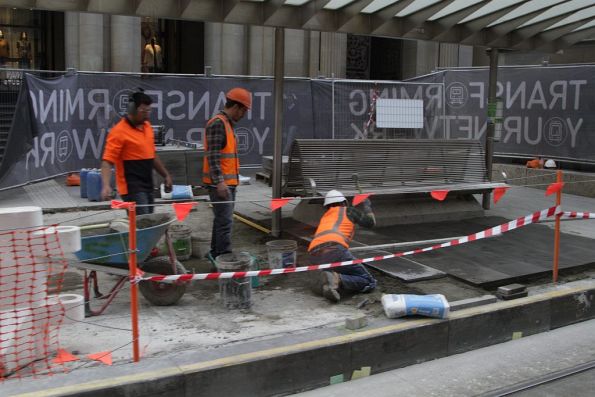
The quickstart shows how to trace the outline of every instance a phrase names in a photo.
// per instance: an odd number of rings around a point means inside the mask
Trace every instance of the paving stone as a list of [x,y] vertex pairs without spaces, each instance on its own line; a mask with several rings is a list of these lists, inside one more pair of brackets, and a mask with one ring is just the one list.
[[509,295],[516,294],[521,292],[526,291],[526,286],[521,284],[515,283],[516,284],[511,284],[503,286],[500,286],[497,291],[498,294],[503,295]]
[[460,300],[452,302],[449,302],[450,307],[450,311],[455,311],[464,309],[493,303],[497,302],[497,297],[493,295],[482,295],[484,296],[470,298],[468,299]]
[[346,328],[351,330],[355,330],[366,327],[368,323],[367,318],[363,315],[360,316],[347,318],[346,317],[345,324]]

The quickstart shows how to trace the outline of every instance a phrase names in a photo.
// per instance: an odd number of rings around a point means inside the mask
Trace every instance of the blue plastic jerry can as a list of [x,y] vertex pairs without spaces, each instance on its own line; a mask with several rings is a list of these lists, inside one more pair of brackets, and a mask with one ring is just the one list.
[[89,201],[102,201],[101,194],[102,187],[102,183],[101,172],[95,169],[88,172],[87,177],[87,197]]
[[87,177],[88,173],[90,170],[86,168],[82,168],[80,171],[80,197],[83,198],[87,198]]

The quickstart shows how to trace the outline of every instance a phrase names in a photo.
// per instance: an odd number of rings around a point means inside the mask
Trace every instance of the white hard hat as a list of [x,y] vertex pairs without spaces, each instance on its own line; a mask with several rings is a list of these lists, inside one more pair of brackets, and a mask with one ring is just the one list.
[[324,206],[335,203],[340,203],[346,201],[347,201],[345,197],[340,191],[336,190],[331,190],[325,195]]
[[547,168],[556,168],[556,164],[554,160],[553,159],[549,159],[545,162],[544,167]]

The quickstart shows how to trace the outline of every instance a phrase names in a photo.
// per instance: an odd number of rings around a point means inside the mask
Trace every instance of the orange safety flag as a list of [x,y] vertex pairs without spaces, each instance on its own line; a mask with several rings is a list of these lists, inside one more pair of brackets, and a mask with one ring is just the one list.
[[374,193],[364,193],[360,194],[356,194],[353,199],[352,205],[355,206],[356,206],[367,199],[367,198],[373,194]]
[[546,196],[548,196],[559,191],[561,191],[563,186],[564,186],[564,182],[556,182],[551,184],[547,187],[547,189],[545,195]]
[[131,207],[133,203],[131,202],[125,202],[117,200],[112,200],[111,203],[111,208],[114,209],[118,209],[127,208]]
[[271,211],[274,211],[284,206],[294,198],[290,197],[288,198],[276,198],[272,199],[270,205]]
[[435,199],[439,201],[444,201],[449,191],[447,190],[435,190],[431,192],[431,196]]
[[182,221],[187,217],[189,213],[192,209],[197,203],[195,202],[188,202],[184,203],[173,203],[172,206],[173,207],[177,217],[178,221]]
[[105,352],[101,352],[87,355],[86,357],[92,360],[99,361],[107,365],[112,365],[112,353],[109,351],[103,351]]
[[61,364],[64,363],[74,361],[78,361],[79,359],[78,357],[73,355],[67,351],[63,349],[58,349],[57,355],[55,359],[54,357],[53,363]]
[[507,187],[498,187],[494,189],[494,195],[493,200],[495,205],[502,197],[503,197],[509,188]]

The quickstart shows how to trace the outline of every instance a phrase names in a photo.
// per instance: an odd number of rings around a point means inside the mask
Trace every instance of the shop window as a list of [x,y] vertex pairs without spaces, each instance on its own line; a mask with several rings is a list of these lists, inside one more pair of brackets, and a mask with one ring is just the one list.
[[162,36],[158,21],[147,17],[141,23],[141,71],[145,73],[160,73],[165,70],[164,65],[164,54],[165,56],[162,40]]

